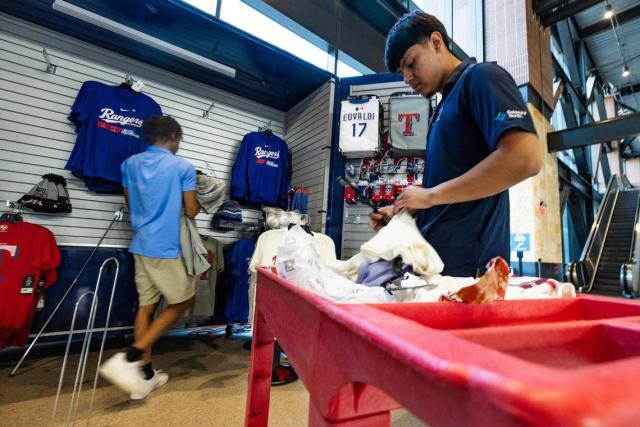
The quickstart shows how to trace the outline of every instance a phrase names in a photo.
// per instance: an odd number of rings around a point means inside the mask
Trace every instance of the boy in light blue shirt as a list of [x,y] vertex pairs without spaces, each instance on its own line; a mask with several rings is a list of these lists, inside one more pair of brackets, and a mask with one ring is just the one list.
[[[195,289],[195,277],[188,275],[181,253],[180,242],[180,221],[183,208],[185,215],[191,218],[196,216],[200,208],[196,199],[196,183],[195,170],[190,163],[176,155],[182,136],[182,129],[176,120],[168,116],[155,116],[144,121],[143,132],[145,139],[153,144],[144,152],[130,157],[122,163],[121,168],[125,198],[129,207],[134,236],[129,249],[135,259],[135,280],[139,298],[139,305],[134,327],[135,340],[128,352],[118,353],[103,364],[100,369],[101,375],[130,394],[132,399],[141,399],[168,381],[168,375],[159,371],[154,371],[151,362],[151,346],[194,303]],[[154,320],[154,314],[161,296],[165,298],[169,306]]]

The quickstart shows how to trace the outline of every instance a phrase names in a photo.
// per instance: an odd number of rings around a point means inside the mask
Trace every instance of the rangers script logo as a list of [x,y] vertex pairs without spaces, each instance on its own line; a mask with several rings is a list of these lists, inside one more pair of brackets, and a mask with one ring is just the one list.
[[255,147],[255,158],[258,159],[266,158],[269,159],[279,159],[280,155],[280,151],[270,151],[266,150],[261,147]]
[[135,117],[129,117],[118,114],[115,114],[114,110],[107,108],[103,108],[99,111],[101,111],[100,119],[107,123],[125,125],[129,125],[141,128],[143,124],[143,120]]

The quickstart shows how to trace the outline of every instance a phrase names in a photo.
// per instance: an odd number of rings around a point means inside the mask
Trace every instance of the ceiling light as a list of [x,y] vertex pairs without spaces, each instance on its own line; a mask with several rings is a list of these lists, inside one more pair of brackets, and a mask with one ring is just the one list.
[[609,19],[613,17],[613,9],[611,5],[609,4],[608,3],[605,7],[605,11],[604,16],[605,19]]
[[51,7],[55,10],[81,20],[154,48],[230,77],[234,78],[237,71],[233,68],[194,53],[124,25],[74,5],[64,0],[55,0]]
[[630,74],[630,70],[628,66],[626,65],[623,67],[623,71],[622,76],[624,77],[628,77]]

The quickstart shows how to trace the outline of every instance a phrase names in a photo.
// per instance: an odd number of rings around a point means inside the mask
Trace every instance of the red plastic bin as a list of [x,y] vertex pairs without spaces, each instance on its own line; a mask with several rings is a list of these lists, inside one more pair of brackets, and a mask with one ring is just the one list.
[[259,269],[258,276],[256,310],[246,417],[246,426],[267,426],[272,362],[273,338],[277,338],[310,394],[309,426],[389,426],[391,409],[404,407],[432,426],[489,425],[590,426],[640,426],[640,409],[635,396],[640,379],[640,304],[628,300],[589,296],[567,299],[504,301],[483,305],[471,305],[449,302],[401,304],[336,304],[284,280],[267,270]]

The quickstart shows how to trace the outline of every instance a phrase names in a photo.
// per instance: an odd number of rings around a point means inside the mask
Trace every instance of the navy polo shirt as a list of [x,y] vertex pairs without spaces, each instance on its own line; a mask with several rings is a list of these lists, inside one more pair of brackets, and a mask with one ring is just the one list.
[[[495,63],[477,63],[473,58],[461,63],[446,82],[442,93],[443,97],[435,112],[427,137],[427,148],[423,186],[430,188],[460,176],[474,167],[494,151],[501,136],[507,131],[516,128],[535,134],[535,129],[524,101],[511,75]],[[478,268],[484,272],[487,261],[496,256],[501,256],[506,260],[510,259],[509,218],[509,203],[508,190],[487,198],[468,202],[436,206],[419,212],[415,220],[423,235],[436,250],[445,264],[443,274],[454,276],[474,276]]]

